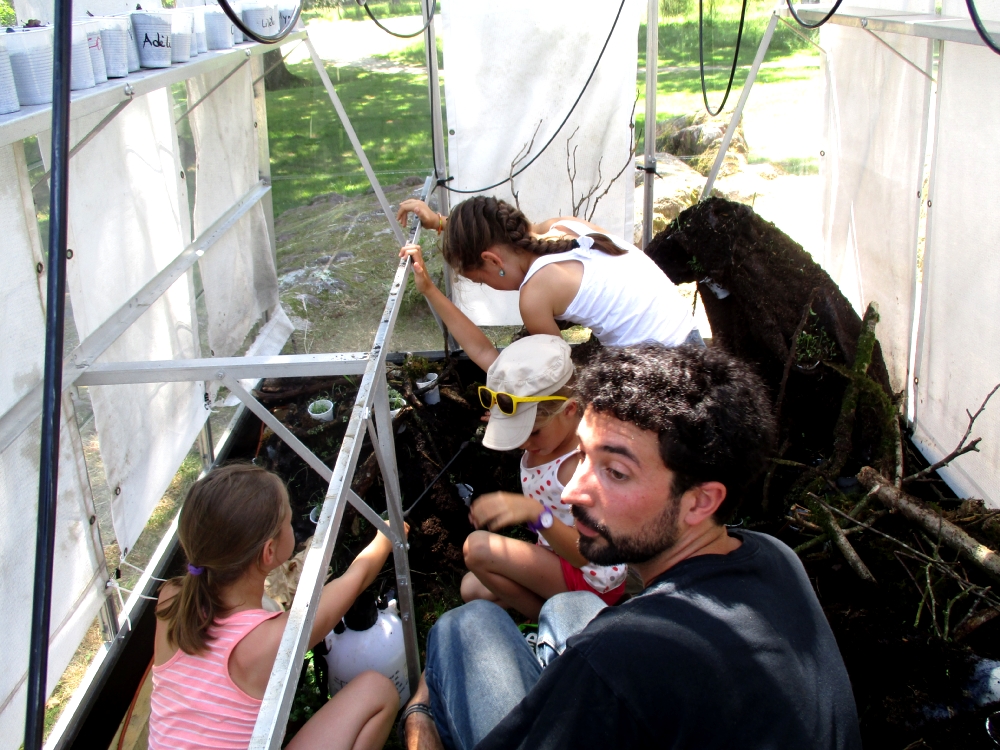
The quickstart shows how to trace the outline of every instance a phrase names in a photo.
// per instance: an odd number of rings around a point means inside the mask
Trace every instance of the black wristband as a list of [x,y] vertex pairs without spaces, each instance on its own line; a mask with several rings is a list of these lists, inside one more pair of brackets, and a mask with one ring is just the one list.
[[405,722],[410,716],[416,713],[420,713],[426,715],[433,721],[434,717],[430,705],[425,703],[414,703],[406,708],[401,715],[397,725],[397,733],[401,741],[405,742]]

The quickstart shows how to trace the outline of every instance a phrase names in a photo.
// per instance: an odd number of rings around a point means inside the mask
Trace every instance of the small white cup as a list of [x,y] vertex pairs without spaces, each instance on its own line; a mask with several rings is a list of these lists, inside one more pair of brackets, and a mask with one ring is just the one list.
[[[424,404],[433,405],[440,403],[440,395],[439,388],[436,386],[423,393]],[[437,381],[438,375],[435,373],[428,373],[423,380],[418,380],[416,384],[419,391]]]
[[[310,403],[307,410],[311,418],[317,421],[324,422],[332,422],[334,414],[334,403],[327,399],[321,399]],[[321,409],[319,412],[313,411],[314,407]]]

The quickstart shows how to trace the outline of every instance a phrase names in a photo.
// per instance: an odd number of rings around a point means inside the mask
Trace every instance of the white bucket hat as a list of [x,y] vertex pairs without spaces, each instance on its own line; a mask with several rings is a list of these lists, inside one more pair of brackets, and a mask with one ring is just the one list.
[[[487,372],[487,387],[494,391],[524,397],[552,395],[570,380],[574,372],[570,346],[559,336],[539,334],[526,337],[516,341],[502,351]],[[488,448],[503,451],[515,449],[528,440],[534,426],[538,403],[519,403],[513,416],[504,415],[494,403],[482,444]]]

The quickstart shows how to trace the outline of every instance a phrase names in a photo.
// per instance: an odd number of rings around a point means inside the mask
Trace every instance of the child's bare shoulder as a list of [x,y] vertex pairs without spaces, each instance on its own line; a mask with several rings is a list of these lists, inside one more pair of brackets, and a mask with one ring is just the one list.
[[565,486],[573,476],[580,461],[580,453],[574,453],[562,463],[557,472],[557,476],[560,483]]
[[158,610],[165,606],[176,596],[180,593],[181,587],[171,580],[164,583],[159,590],[156,608]]

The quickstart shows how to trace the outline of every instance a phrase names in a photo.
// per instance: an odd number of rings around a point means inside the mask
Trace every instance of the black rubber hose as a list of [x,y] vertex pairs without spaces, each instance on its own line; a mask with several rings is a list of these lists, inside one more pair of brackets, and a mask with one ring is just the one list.
[[803,21],[796,13],[792,5],[792,0],[786,0],[786,4],[789,10],[790,14],[797,23],[804,28],[809,29],[816,29],[828,22],[839,8],[843,0],[837,0],[829,12],[818,22],[814,24],[810,24]]
[[966,4],[971,18],[976,29],[986,46],[997,54],[1000,54],[1000,47],[986,28],[980,16],[973,0],[966,0]]
[[262,36],[248,28],[239,14],[229,4],[228,0],[217,0],[220,6],[233,23],[241,32],[245,36],[257,42],[264,44],[275,44],[286,38],[298,21],[302,8],[301,0],[296,4],[294,13],[287,24],[279,30],[275,36]]
[[373,14],[368,6],[367,0],[361,4],[369,18],[383,31],[395,37],[405,39],[413,38],[425,32],[432,22],[434,17],[437,0],[430,4],[430,10],[427,22],[420,30],[410,34],[401,34],[393,31],[384,26]]
[[727,87],[719,108],[713,112],[708,102],[707,90],[705,78],[705,71],[703,45],[703,0],[699,0],[699,22],[698,26],[699,40],[699,60],[700,78],[704,104],[709,116],[714,117],[722,112],[730,94],[738,64],[738,59],[741,46],[748,0],[743,0],[737,38]]
[[46,327],[37,526],[29,658],[27,677],[27,702],[24,750],[40,750],[43,744],[55,539],[60,441],[66,275],[68,201],[68,166],[70,155],[70,92],[72,48],[72,1],[56,2],[53,52],[52,143],[50,181],[50,209],[46,311]]

